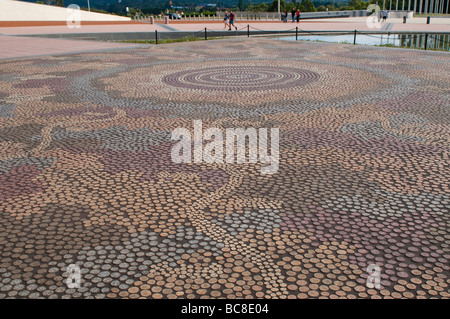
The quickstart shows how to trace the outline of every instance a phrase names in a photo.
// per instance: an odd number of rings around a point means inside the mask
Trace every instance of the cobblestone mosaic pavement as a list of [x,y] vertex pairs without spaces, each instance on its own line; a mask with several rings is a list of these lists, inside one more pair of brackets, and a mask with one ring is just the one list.
[[[320,298],[449,298],[449,232],[450,66],[448,53],[333,44],[251,39],[162,45],[149,48],[1,61],[0,71],[0,298]],[[280,167],[275,175],[260,175],[260,164],[175,164],[170,160],[171,131],[178,127],[192,128],[194,119],[203,119],[203,127],[278,127],[280,131]],[[81,270],[81,288],[67,288],[68,265],[77,264]],[[367,287],[368,265],[377,264],[381,271],[381,287]]]

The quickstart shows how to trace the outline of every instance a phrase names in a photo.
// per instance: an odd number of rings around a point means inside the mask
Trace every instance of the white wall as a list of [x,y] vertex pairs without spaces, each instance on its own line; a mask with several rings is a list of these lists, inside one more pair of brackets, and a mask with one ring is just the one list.
[[[67,10],[67,8],[24,2],[13,0],[0,0],[0,21],[66,21],[69,16],[73,11]],[[91,12],[80,10],[80,17],[81,21],[129,21],[130,18]],[[66,3],[66,7],[70,4],[70,0]]]

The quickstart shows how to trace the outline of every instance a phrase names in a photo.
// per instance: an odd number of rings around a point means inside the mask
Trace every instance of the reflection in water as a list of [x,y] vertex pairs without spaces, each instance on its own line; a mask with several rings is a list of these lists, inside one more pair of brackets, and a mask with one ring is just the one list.
[[[425,42],[427,42],[427,49],[450,51],[450,34],[428,34],[428,37],[424,34],[395,34],[387,35],[389,34],[377,35],[373,34],[367,35],[357,34],[356,39],[356,44],[371,45],[388,45],[405,47],[410,48],[425,48]],[[305,36],[301,35],[297,36],[299,40],[332,42],[343,43],[353,43],[354,39],[354,35],[352,33],[347,35],[331,35],[327,36],[323,35],[311,35]],[[278,37],[278,39],[291,41],[295,41],[295,37],[291,36],[285,37]]]

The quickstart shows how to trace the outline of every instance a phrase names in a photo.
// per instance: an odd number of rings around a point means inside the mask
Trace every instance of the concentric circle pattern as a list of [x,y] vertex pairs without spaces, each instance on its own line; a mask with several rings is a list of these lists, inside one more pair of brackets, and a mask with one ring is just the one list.
[[163,78],[163,82],[173,86],[191,89],[237,91],[271,90],[283,88],[285,89],[304,85],[319,80],[319,74],[315,72],[303,69],[283,67],[245,66],[231,66],[229,67],[213,67],[182,71],[170,74]]

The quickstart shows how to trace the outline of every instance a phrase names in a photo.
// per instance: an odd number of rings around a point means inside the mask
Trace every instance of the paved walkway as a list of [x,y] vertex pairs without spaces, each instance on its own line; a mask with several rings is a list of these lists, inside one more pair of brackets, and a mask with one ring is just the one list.
[[0,36],[0,59],[27,57],[45,55],[63,54],[90,51],[99,51],[111,49],[142,47],[141,45],[122,43],[112,43],[76,40],[53,39],[12,36]]
[[63,25],[52,26],[14,27],[4,27],[0,28],[0,34],[9,35],[16,35],[39,34],[72,33],[84,33],[107,32],[142,32],[158,30],[159,31],[166,31],[165,29],[157,25],[151,25],[147,23],[143,23],[139,24],[128,24],[122,25],[118,24],[110,25],[83,25],[79,28],[69,28]]
[[[179,43],[144,48],[3,60],[0,66],[0,298],[320,298],[449,298],[449,204],[450,104],[449,53],[338,44],[239,38],[228,40]],[[261,135],[266,127],[271,147],[278,141],[279,151],[269,150],[271,163],[258,156],[256,163],[223,163],[221,143],[214,150],[217,162],[178,163],[173,157],[175,142],[170,138],[175,128],[185,128],[193,135],[193,120],[202,120],[202,129],[215,128],[215,142],[226,128],[249,128]],[[76,270],[80,272],[79,287],[68,289],[67,278],[75,284]],[[60,40],[69,52],[82,49],[70,47],[71,42]],[[270,164],[272,174],[262,174],[262,169]],[[182,151],[189,155],[189,139]],[[45,53],[44,48],[37,47],[34,53]]]
[[[77,29],[70,29],[65,26],[49,26],[27,27],[6,27],[0,28],[0,34],[11,35],[42,34],[86,33],[105,32],[141,32],[168,31],[164,26],[160,25],[161,21],[157,21],[154,25],[148,23],[116,25],[84,25]],[[344,18],[340,19],[327,19],[303,20],[300,24],[294,23],[271,22],[261,21],[243,21],[237,20],[236,25],[240,29],[246,28],[248,24],[253,28],[264,30],[283,30],[292,29],[298,26],[303,30],[373,30],[367,26],[365,18]],[[402,19],[390,19],[386,22],[393,24],[392,31],[404,30],[421,31],[450,31],[450,19],[434,19],[432,24],[427,25],[425,18],[409,19],[407,24],[402,24]],[[206,27],[211,30],[219,31],[224,29],[223,22],[214,21],[176,21],[170,23],[168,27],[181,31],[197,31],[202,30]]]
[[[208,30],[219,31],[224,31],[223,23],[215,21],[171,21],[170,25],[164,25],[159,22],[153,25],[146,23],[137,23],[102,25],[83,25],[78,29],[72,28],[62,25],[55,25],[27,27],[0,27],[0,59],[51,54],[57,54],[107,49],[137,47],[132,44],[66,40],[58,39],[41,39],[12,36],[18,35],[60,34],[81,33],[122,32],[152,32],[156,30],[166,32],[170,30],[177,31],[201,31],[207,26]],[[241,30],[246,30],[248,23],[252,30],[291,30],[298,26],[302,30],[372,30],[366,24],[366,18],[346,18],[338,19],[326,19],[304,20],[300,24],[292,23],[257,21],[237,21],[236,26]],[[381,23],[381,30],[400,31],[449,31],[450,19],[433,19],[433,24],[427,25],[425,18],[415,18],[408,20],[408,24],[402,24],[402,19],[391,19],[386,23]]]

